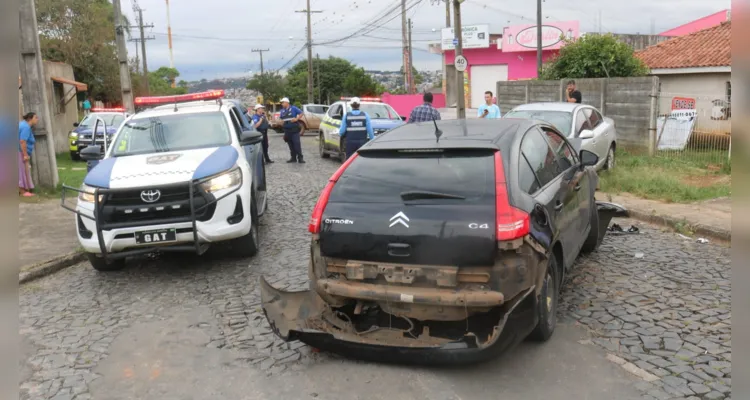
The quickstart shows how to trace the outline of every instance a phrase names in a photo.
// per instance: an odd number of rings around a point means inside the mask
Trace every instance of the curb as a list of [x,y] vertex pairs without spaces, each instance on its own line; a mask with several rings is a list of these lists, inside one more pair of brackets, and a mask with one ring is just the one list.
[[722,241],[731,242],[731,230],[727,230],[719,228],[697,224],[693,224],[685,219],[680,219],[668,216],[655,214],[641,210],[629,208],[625,206],[628,210],[631,218],[667,227],[678,231],[680,228],[689,227],[696,235]]
[[63,269],[76,264],[84,260],[85,258],[85,254],[81,252],[75,251],[53,259],[30,266],[27,271],[19,273],[19,285],[50,275]]

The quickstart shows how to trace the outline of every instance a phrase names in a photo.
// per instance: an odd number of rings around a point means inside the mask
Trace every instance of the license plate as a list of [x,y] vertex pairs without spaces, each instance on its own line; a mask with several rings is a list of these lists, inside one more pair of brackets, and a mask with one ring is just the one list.
[[151,244],[167,242],[176,241],[176,229],[160,229],[162,230],[143,231],[139,232],[135,232],[135,239],[137,244]]

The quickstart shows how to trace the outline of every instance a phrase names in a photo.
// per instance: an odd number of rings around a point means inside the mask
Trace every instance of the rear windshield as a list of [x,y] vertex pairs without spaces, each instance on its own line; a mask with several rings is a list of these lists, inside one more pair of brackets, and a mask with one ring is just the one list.
[[572,120],[572,113],[568,112],[560,111],[534,110],[513,110],[505,115],[506,118],[519,118],[540,120],[548,123],[554,126],[567,137],[570,135]]
[[463,150],[440,153],[372,152],[360,154],[347,169],[334,187],[329,201],[348,203],[386,203],[403,202],[401,194],[405,192],[422,191],[461,196],[466,199],[434,199],[410,200],[409,203],[476,202],[494,201],[494,159],[492,150]]
[[326,106],[306,106],[306,108],[310,113],[319,114],[325,114],[327,111],[328,107]]

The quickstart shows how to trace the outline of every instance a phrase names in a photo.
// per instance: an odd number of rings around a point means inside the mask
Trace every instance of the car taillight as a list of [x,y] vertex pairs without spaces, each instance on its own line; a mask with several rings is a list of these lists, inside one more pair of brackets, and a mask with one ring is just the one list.
[[320,232],[321,222],[322,216],[327,205],[331,193],[335,184],[347,168],[353,161],[357,157],[358,153],[355,153],[345,161],[335,173],[331,177],[322,192],[314,208],[309,222],[308,229],[310,233],[316,234]]
[[510,205],[501,153],[498,150],[494,155],[495,165],[496,214],[496,232],[498,241],[512,240],[523,237],[529,233],[530,227],[530,218],[529,214]]

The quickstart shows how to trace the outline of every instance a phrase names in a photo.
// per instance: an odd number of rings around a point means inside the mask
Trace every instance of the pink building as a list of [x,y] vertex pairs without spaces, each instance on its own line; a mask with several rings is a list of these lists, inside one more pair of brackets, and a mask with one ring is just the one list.
[[731,11],[727,9],[710,15],[668,30],[659,34],[661,36],[683,36],[702,30],[717,26],[723,22],[731,20]]

